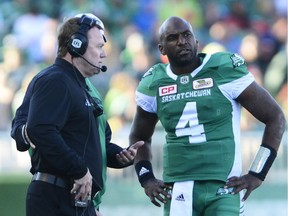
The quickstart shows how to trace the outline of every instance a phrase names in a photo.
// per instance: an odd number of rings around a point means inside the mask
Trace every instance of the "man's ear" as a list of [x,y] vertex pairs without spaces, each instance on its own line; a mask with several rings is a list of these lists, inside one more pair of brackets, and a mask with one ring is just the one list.
[[199,46],[199,42],[196,38],[196,45],[198,51]]
[[166,55],[166,54],[165,50],[161,44],[158,44],[158,48],[160,52],[162,55]]

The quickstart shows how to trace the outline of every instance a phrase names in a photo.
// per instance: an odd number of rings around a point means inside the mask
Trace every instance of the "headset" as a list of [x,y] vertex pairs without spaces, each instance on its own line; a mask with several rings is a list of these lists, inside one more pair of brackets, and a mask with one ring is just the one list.
[[[80,26],[78,30],[73,34],[72,34],[68,43],[68,51],[71,55],[73,57],[80,57],[86,61],[89,64],[94,67],[99,69],[103,72],[107,72],[107,67],[103,65],[103,66],[99,67],[93,64],[89,61],[83,56],[87,49],[88,43],[88,39],[87,34],[88,30],[95,26],[99,28],[102,32],[104,29],[103,23],[96,17],[96,18],[89,17],[89,13],[88,15],[83,14],[80,19],[79,24]],[[106,43],[106,38],[103,31],[103,38]]]
[[87,34],[88,30],[92,28],[94,26],[99,26],[96,24],[96,20],[89,17],[85,15],[82,15],[79,22],[80,27],[79,28],[71,37],[68,43],[68,52],[74,57],[81,57],[86,51],[88,45],[88,41]]

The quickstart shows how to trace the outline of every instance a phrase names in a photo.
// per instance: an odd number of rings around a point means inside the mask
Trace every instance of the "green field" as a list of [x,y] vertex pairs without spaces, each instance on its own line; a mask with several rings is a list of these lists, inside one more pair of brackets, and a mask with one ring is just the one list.
[[[116,212],[118,216],[130,216],[134,215],[141,216],[158,216],[162,215],[162,209],[152,205],[137,181],[138,180],[134,178],[110,177],[107,183],[107,190],[101,206],[101,210],[104,216],[114,216]],[[261,187],[254,191],[246,203],[246,216],[287,216],[287,183],[272,183],[268,181],[263,183]],[[0,178],[0,216],[25,216],[25,196],[28,185],[30,179],[30,175],[2,175]]]

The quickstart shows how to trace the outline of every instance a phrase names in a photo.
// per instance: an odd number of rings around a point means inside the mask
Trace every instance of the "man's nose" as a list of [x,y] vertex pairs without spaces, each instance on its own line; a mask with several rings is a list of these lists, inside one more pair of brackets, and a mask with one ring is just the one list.
[[106,51],[105,53],[104,49],[100,56],[102,58],[106,58],[107,56]]
[[187,42],[186,38],[182,35],[180,34],[178,39],[178,43],[181,44],[187,44]]

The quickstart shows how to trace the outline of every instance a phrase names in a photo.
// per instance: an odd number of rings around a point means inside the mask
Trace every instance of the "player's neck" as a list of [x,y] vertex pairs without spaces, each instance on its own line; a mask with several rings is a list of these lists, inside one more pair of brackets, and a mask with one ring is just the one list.
[[190,62],[192,63],[183,66],[179,66],[171,65],[170,66],[171,69],[174,74],[179,75],[184,74],[191,73],[197,68],[201,65],[202,61],[198,56],[192,61]]

